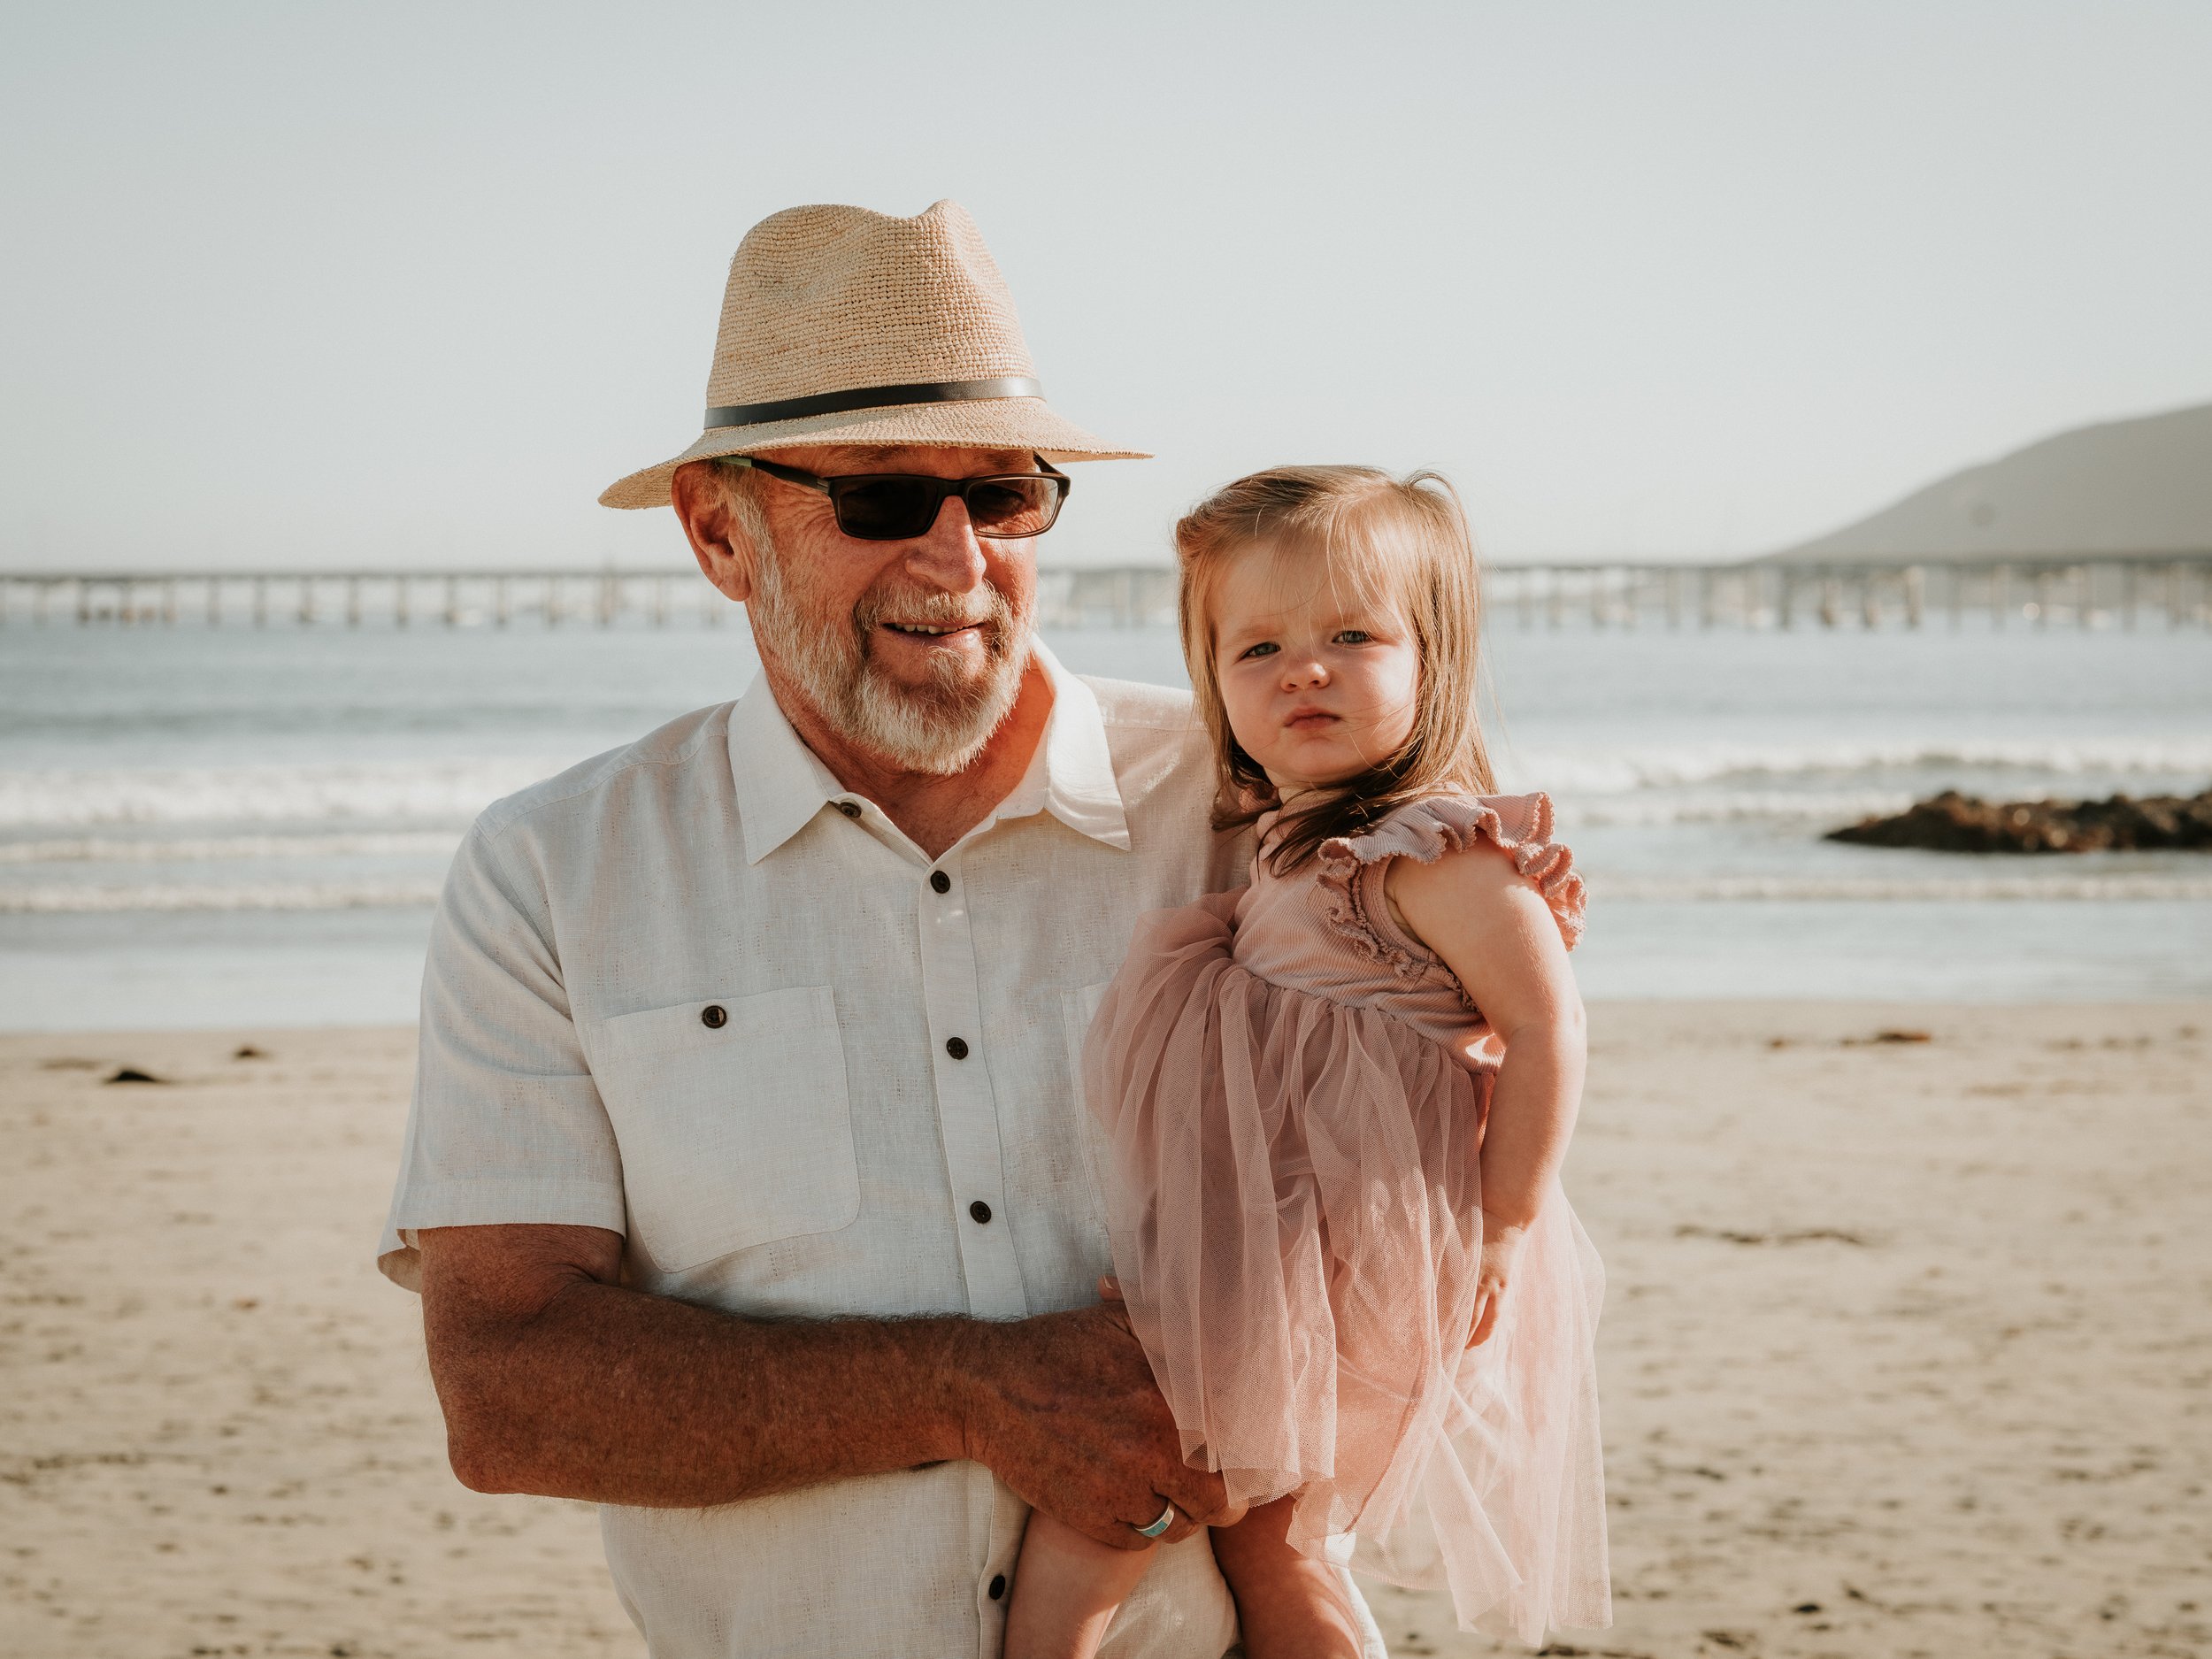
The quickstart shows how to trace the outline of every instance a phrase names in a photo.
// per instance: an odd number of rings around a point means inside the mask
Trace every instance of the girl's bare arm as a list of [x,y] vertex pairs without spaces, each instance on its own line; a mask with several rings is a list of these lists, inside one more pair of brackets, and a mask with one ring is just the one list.
[[1403,924],[1452,970],[1505,1047],[1481,1159],[1483,1208],[1494,1225],[1518,1228],[1532,1222],[1564,1158],[1578,1108],[1586,1061],[1584,1011],[1559,929],[1541,894],[1504,852],[1485,842],[1424,864],[1406,857],[1394,860],[1386,876],[1386,895]]

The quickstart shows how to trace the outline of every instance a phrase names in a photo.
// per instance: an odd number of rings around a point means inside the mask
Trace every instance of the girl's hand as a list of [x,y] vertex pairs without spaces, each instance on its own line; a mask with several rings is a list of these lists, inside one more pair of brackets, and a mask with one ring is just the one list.
[[1512,1281],[1515,1263],[1528,1228],[1523,1225],[1509,1225],[1485,1211],[1482,1215],[1483,1233],[1479,1266],[1474,1325],[1467,1343],[1469,1349],[1485,1343],[1494,1333]]

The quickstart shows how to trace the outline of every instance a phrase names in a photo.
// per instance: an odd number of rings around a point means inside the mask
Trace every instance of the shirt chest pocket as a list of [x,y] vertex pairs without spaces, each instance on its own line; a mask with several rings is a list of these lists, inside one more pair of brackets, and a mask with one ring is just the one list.
[[594,1075],[620,1148],[631,1240],[663,1271],[677,1271],[765,1242],[842,1228],[860,1214],[860,1192],[843,1051],[831,987],[806,986],[741,997],[696,1000],[608,1019],[595,1047]]

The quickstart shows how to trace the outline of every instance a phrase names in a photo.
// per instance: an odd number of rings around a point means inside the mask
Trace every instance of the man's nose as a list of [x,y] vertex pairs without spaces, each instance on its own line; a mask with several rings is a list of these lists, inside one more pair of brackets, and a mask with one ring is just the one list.
[[910,545],[906,562],[916,575],[949,592],[965,593],[980,585],[986,577],[986,562],[964,501],[957,495],[949,495],[941,503],[936,519],[926,534]]

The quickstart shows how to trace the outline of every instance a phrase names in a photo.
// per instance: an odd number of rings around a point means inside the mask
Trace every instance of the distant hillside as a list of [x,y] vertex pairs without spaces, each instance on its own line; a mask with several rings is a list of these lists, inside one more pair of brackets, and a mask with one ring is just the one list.
[[1770,561],[1811,562],[1909,558],[1940,560],[2005,556],[2163,554],[2212,550],[2212,403],[2174,411],[2074,429],[1948,476],[1870,516],[1820,538],[1765,556]]

